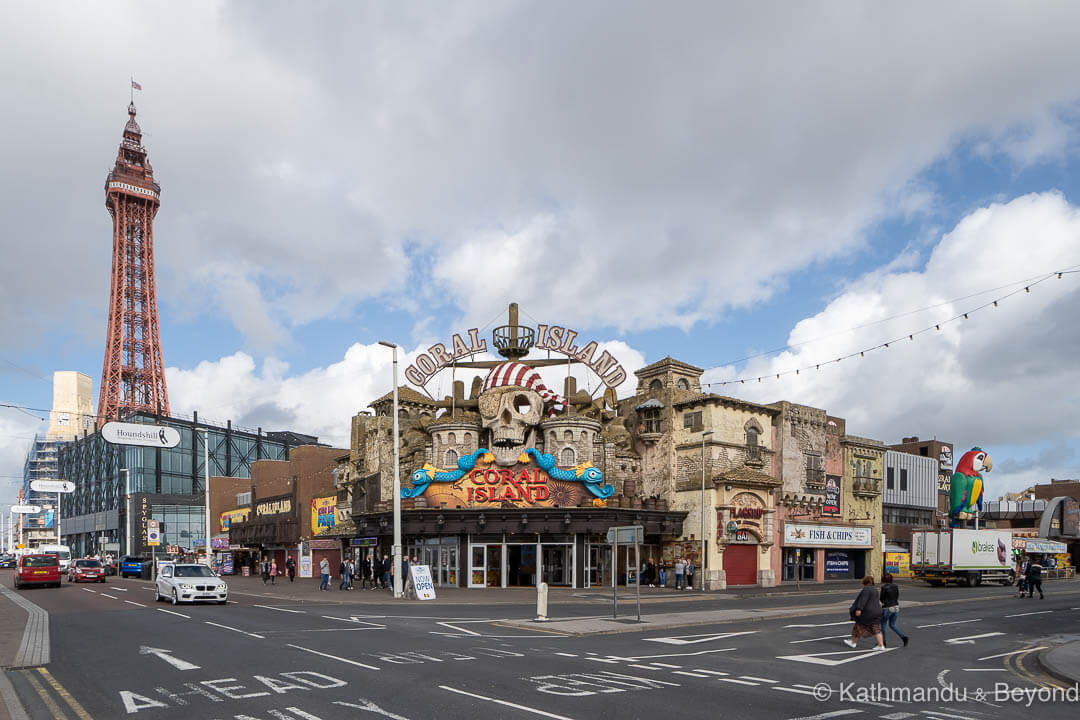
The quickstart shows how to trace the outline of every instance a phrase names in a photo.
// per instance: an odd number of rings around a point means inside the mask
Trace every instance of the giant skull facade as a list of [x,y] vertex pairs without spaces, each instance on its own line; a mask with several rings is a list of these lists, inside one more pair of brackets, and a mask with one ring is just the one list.
[[515,465],[524,450],[535,446],[535,428],[540,422],[543,409],[543,400],[537,391],[518,386],[494,387],[479,396],[479,409],[484,426],[490,433],[488,448],[494,453],[496,464],[509,467]]

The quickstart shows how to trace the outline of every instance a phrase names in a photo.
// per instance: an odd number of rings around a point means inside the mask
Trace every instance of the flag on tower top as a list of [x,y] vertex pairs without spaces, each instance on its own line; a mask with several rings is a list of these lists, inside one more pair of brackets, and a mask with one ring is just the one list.
[[142,88],[141,84],[137,82],[132,79],[131,81],[131,85],[133,89],[142,90]]

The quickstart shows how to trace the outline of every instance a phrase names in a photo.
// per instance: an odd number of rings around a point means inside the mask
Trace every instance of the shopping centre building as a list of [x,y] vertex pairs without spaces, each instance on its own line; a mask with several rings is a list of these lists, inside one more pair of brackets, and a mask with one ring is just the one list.
[[[491,344],[504,360],[473,360],[488,350],[488,341],[474,328],[433,346],[406,369],[405,377],[422,392],[403,386],[398,395],[403,551],[430,566],[437,585],[468,587],[530,586],[539,582],[568,587],[609,586],[633,576],[638,564],[623,545],[615,558],[605,536],[611,526],[641,525],[645,534],[640,559],[665,562],[670,584],[677,559],[692,560],[709,589],[733,585],[771,586],[783,580],[818,581],[880,573],[883,443],[846,434],[845,422],[818,409],[784,402],[764,405],[702,391],[702,369],[668,357],[636,371],[633,393],[623,391],[629,375],[615,357],[562,325],[520,326],[513,304],[509,324],[493,330]],[[389,393],[352,418],[350,454],[340,460],[337,525],[329,534],[360,556],[390,553],[393,527],[393,399]],[[449,373],[453,393],[439,400],[425,394],[431,378]],[[460,376],[473,377],[467,394]]]

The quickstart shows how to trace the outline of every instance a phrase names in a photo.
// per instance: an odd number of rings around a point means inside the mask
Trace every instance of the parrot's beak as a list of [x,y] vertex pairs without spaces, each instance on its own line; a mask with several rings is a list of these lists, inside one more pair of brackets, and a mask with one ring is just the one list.
[[993,466],[991,457],[988,454],[984,459],[983,464],[986,471],[991,471]]

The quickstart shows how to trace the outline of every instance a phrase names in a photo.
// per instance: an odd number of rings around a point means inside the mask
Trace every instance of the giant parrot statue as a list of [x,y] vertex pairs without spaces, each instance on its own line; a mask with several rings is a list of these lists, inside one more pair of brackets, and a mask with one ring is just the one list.
[[956,527],[960,520],[969,519],[977,506],[981,512],[983,501],[983,479],[981,473],[984,470],[988,472],[992,470],[992,460],[986,452],[977,446],[963,455],[959,461],[951,478],[949,512],[952,527]]

